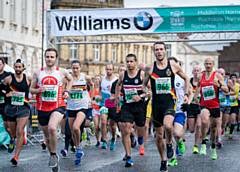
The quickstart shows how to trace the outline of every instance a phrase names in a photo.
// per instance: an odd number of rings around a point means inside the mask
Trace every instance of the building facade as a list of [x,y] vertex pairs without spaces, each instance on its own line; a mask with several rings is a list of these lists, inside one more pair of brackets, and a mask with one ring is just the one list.
[[42,33],[41,29],[42,25],[42,17],[41,19],[42,13],[42,2],[38,0],[0,0],[0,28],[1,32],[0,33],[0,56],[6,57],[9,65],[12,66],[15,60],[19,58],[23,59],[26,67],[26,72],[30,74],[35,69],[41,66],[41,46],[42,42],[41,39]]

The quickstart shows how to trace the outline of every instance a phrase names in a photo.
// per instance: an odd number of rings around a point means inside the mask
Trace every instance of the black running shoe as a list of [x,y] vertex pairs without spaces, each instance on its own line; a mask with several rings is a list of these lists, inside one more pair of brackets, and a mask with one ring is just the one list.
[[42,150],[42,151],[46,151],[46,144],[44,142],[41,144]]
[[161,163],[160,172],[167,172],[168,171],[167,166],[167,161],[161,161]]
[[167,158],[170,159],[173,157],[174,153],[173,149],[172,144],[167,144],[166,148],[167,146]]
[[13,166],[17,166],[18,162],[18,159],[15,157],[14,157],[9,161],[11,162]]

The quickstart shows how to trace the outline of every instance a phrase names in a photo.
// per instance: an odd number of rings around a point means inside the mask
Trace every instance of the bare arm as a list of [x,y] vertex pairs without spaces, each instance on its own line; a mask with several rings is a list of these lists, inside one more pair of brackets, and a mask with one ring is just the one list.
[[33,94],[37,94],[41,92],[43,92],[43,88],[36,88],[37,86],[37,73],[34,72],[33,76],[32,77],[30,88],[30,92]]
[[66,71],[68,70],[62,70],[64,76],[67,81],[66,87],[66,91],[69,91],[71,88],[73,83],[73,79],[71,75]]
[[217,73],[216,76],[218,80],[219,86],[218,84],[219,89],[220,87],[221,89],[224,93],[228,93],[229,91],[228,86],[225,84],[223,76]]

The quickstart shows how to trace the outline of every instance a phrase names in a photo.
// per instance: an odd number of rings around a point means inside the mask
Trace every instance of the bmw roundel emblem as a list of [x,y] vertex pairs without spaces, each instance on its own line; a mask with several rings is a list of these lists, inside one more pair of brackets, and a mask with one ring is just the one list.
[[153,17],[147,12],[141,11],[143,12],[139,12],[137,15],[137,16],[134,17],[134,24],[137,29],[142,30],[147,30],[152,26],[153,22]]

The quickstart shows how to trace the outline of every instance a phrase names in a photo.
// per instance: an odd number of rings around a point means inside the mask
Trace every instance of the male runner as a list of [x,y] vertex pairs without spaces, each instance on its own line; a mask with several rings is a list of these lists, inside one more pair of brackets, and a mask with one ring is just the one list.
[[[46,141],[47,146],[50,154],[49,163],[49,167],[54,169],[59,168],[58,162],[59,160],[57,153],[56,155],[57,141],[57,128],[63,118],[65,112],[65,108],[66,104],[63,100],[69,97],[69,91],[71,87],[72,83],[72,77],[67,71],[56,66],[58,55],[57,50],[53,48],[49,48],[45,50],[45,57],[46,67],[34,73],[33,76],[32,83],[30,89],[32,94],[37,94],[36,99],[37,103],[38,117],[39,123],[43,131]],[[66,91],[63,91],[63,82],[65,78],[67,81]]]

